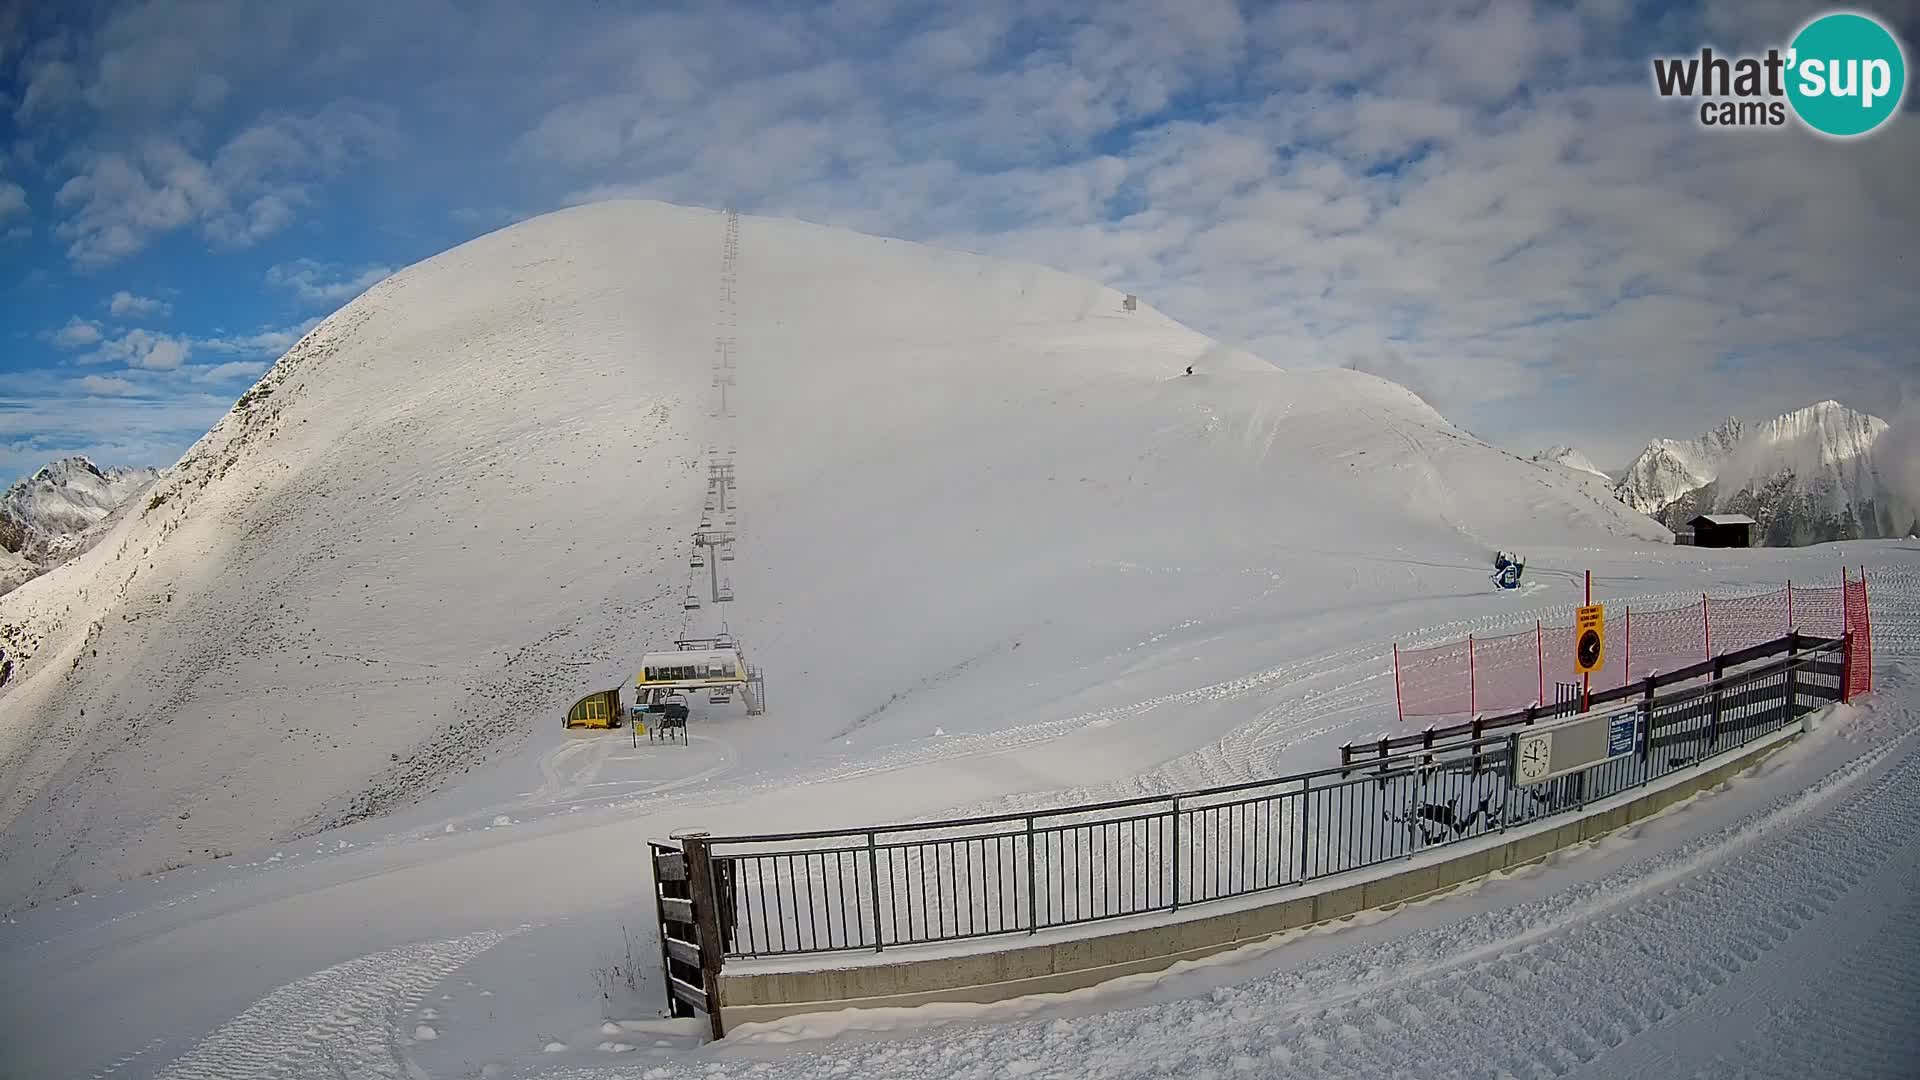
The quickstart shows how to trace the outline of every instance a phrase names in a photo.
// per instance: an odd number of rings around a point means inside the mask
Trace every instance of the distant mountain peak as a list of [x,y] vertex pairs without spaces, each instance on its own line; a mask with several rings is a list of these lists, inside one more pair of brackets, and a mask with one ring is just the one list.
[[1598,476],[1611,482],[1612,478],[1601,469],[1583,452],[1573,447],[1557,445],[1548,448],[1533,456],[1533,461],[1557,464],[1573,470]]
[[0,592],[4,592],[86,550],[98,536],[99,527],[160,474],[151,468],[102,468],[86,456],[74,455],[55,460],[0,493],[0,555]]
[[1883,480],[1873,458],[1876,445],[1889,428],[1886,421],[1827,398],[1754,425],[1732,418],[1695,440],[1654,439],[1635,461],[1615,494],[1633,508],[1677,529],[1698,513],[1744,513],[1757,520],[1756,542],[1779,546],[1901,535],[1915,519],[1911,501]]

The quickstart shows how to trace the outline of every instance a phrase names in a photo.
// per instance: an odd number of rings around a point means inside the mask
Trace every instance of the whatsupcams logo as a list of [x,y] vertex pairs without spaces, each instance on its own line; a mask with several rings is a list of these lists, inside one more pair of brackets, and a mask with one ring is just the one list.
[[1791,114],[1817,133],[1836,138],[1860,137],[1881,128],[1899,112],[1905,94],[1907,69],[1903,47],[1886,26],[1871,16],[1854,12],[1833,12],[1815,18],[1800,29],[1785,49],[1771,48],[1763,56],[1722,56],[1705,47],[1698,56],[1654,58],[1653,73],[1656,92],[1663,98],[1701,99],[1697,117],[1703,126],[1721,128],[1785,126]]

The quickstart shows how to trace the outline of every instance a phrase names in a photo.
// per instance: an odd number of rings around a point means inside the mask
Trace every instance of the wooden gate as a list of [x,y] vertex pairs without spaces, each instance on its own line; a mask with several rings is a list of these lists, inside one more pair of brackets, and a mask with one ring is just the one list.
[[732,894],[722,866],[718,875],[707,845],[707,832],[676,834],[669,842],[649,841],[664,977],[670,1016],[678,1017],[707,1016],[715,1040],[724,1036],[718,979],[725,951],[719,900]]

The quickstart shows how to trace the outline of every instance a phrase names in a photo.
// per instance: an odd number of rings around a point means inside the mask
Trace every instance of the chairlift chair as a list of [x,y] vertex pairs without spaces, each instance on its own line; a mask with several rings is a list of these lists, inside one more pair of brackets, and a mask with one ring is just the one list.
[[704,568],[707,564],[704,556],[697,548],[693,553],[690,561],[691,567],[695,569]]
[[683,606],[685,610],[689,610],[698,609],[701,605],[699,597],[694,593],[690,591],[685,597]]
[[721,549],[721,561],[728,562],[735,561],[735,556],[730,546]]
[[718,588],[717,593],[715,598],[717,602],[728,602],[733,601],[734,597],[730,582],[722,582]]
[[731,700],[731,689],[726,687],[715,687],[710,690],[707,701],[713,704],[725,704]]

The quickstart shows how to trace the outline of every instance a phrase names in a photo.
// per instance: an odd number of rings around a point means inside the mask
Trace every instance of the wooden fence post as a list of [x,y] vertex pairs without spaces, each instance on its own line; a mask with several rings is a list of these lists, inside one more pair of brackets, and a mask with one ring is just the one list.
[[717,1040],[724,1037],[719,977],[724,956],[719,926],[718,907],[709,843],[710,833],[705,831],[685,831],[673,834],[673,838],[681,843],[687,864],[689,891],[699,939],[699,949],[708,1017],[712,1036]]

